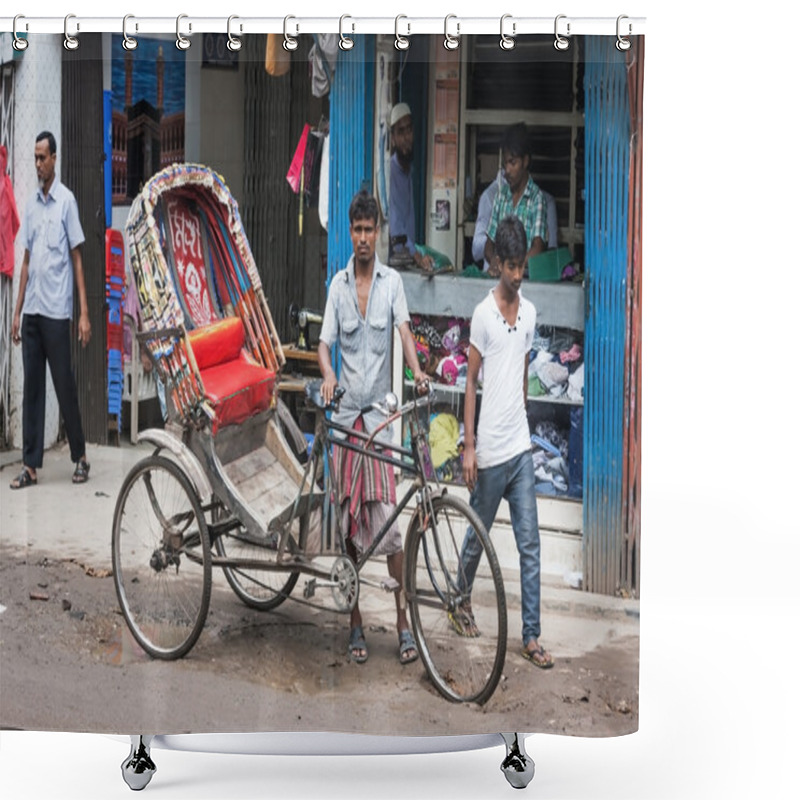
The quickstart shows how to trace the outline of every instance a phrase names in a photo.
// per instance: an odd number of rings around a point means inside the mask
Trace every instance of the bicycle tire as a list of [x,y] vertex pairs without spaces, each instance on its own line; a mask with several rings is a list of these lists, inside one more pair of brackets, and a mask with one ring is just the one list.
[[112,537],[112,559],[115,588],[122,613],[134,638],[151,657],[167,660],[183,657],[191,650],[201,634],[208,612],[212,582],[210,541],[206,522],[200,502],[190,481],[176,463],[160,455],[152,455],[137,463],[125,478],[114,511]]
[[[426,521],[420,509],[413,516],[407,532],[404,572],[404,584],[410,617],[420,656],[432,682],[441,695],[453,702],[472,702],[483,704],[489,700],[498,685],[504,667],[507,643],[507,613],[503,580],[495,550],[480,520],[468,503],[454,496],[446,494],[432,499],[432,513]],[[480,636],[473,638],[458,634],[453,623],[453,617],[461,612],[466,598],[458,588],[458,576],[461,571],[461,545],[469,525],[473,527],[485,552],[471,594],[471,607]]]

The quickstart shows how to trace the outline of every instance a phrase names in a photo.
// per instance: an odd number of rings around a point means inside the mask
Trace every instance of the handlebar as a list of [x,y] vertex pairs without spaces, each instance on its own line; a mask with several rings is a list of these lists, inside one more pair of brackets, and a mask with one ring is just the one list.
[[[414,408],[419,408],[432,404],[435,397],[435,393],[434,384],[427,380],[425,383],[415,387],[415,393],[418,395],[406,402],[399,410],[400,415],[404,416]],[[419,390],[421,386],[427,387],[424,394],[420,394]]]
[[324,410],[335,410],[338,406],[339,402],[346,392],[344,388],[339,385],[335,386],[333,397],[330,403],[326,404],[322,396],[321,391],[322,381],[318,380],[314,380],[306,384],[305,389],[306,398],[310,400],[317,408]]
[[[414,408],[431,404],[435,395],[433,385],[430,381],[426,382],[415,387],[416,396],[398,408],[396,397],[390,392],[382,403],[376,402],[365,408],[361,409],[362,413],[367,411],[376,410],[386,417],[403,416]],[[337,384],[331,403],[325,404],[321,394],[321,381],[315,380],[306,384],[305,391],[306,397],[318,408],[322,410],[335,410],[347,390]],[[419,392],[424,386],[424,394]]]

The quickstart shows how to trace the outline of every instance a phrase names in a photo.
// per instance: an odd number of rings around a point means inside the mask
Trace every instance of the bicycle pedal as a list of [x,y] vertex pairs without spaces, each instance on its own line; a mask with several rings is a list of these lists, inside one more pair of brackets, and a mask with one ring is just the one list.
[[400,590],[400,583],[393,578],[389,577],[390,578],[385,579],[380,582],[380,586],[384,591],[388,593],[392,593],[396,592]]
[[307,599],[314,597],[316,590],[317,584],[316,579],[312,579],[307,581],[304,587],[303,594],[304,598]]

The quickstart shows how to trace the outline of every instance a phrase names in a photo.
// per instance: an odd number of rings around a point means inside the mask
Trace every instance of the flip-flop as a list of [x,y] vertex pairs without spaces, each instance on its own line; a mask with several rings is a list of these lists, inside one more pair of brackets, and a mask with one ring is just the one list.
[[531,651],[525,648],[521,651],[521,655],[536,666],[543,669],[548,669],[553,667],[554,663],[552,656],[548,653],[540,645]]
[[77,463],[72,479],[72,483],[84,483],[88,480],[90,465],[83,457]]
[[[363,630],[361,626],[355,626],[351,629],[348,647],[349,658],[356,663],[363,663],[367,661],[368,657],[366,642]],[[356,651],[363,651],[363,654],[356,654]]]
[[10,489],[15,490],[25,488],[37,484],[37,478],[31,475],[29,471],[24,466],[20,473],[10,484]]
[[417,660],[419,656],[416,642],[410,630],[405,629],[399,632],[399,657],[400,663],[404,665],[409,664]]

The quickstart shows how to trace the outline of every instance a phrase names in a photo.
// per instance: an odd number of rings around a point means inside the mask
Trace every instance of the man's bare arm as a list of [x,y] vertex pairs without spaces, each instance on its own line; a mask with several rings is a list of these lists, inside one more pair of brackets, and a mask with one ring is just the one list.
[[74,275],[74,282],[78,293],[80,312],[79,310],[78,333],[79,340],[84,347],[88,344],[91,337],[91,326],[89,314],[81,252],[80,246],[74,248],[70,251],[73,265]]
[[473,344],[470,344],[467,369],[467,376],[464,403],[464,440],[463,463],[463,476],[466,484],[470,491],[474,488],[477,478],[477,465],[475,447],[475,423],[477,388],[478,377],[482,363],[482,355]]
[[320,389],[323,399],[326,404],[331,402],[336,387],[338,383],[332,364],[331,353],[330,349],[326,343],[320,340],[317,348],[318,358],[318,362],[323,381]]
[[21,340],[21,311],[23,307],[29,271],[29,251],[26,249],[24,253],[23,263],[21,268],[18,294],[12,324],[12,340],[15,344],[19,344]]
[[416,346],[410,326],[409,322],[404,322],[399,326],[399,330],[405,361],[411,370],[414,377],[415,384],[418,385],[428,380],[427,375],[420,369]]

